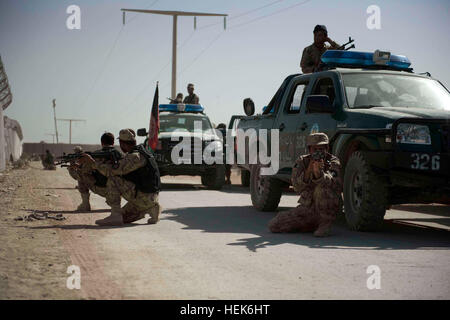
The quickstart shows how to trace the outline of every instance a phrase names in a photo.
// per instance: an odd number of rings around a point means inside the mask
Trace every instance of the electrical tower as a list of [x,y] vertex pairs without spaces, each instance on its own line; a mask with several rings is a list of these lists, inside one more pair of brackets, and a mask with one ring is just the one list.
[[72,126],[72,122],[86,122],[86,120],[82,119],[55,119],[58,121],[64,121],[69,122],[69,144],[71,144],[71,140]]
[[131,12],[144,13],[165,15],[169,15],[173,17],[173,26],[172,49],[172,66],[171,95],[174,100],[176,96],[176,89],[177,51],[177,20],[178,16],[194,16],[194,29],[196,26],[196,16],[224,16],[224,29],[226,25],[226,18],[227,14],[205,13],[196,12],[174,11],[149,10],[135,9],[121,9],[123,12],[123,24],[125,24],[125,12]]

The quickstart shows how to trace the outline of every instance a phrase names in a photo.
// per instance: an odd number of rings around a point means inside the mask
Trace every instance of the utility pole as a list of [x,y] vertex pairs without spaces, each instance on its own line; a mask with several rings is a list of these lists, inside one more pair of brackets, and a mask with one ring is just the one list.
[[55,119],[59,121],[64,121],[69,122],[69,144],[71,144],[71,138],[72,126],[72,122],[86,122],[86,120],[82,119]]
[[194,16],[194,29],[196,26],[196,16],[224,16],[224,29],[226,24],[225,21],[227,14],[204,13],[196,12],[174,11],[149,10],[133,9],[121,9],[123,12],[123,24],[125,24],[125,11],[132,12],[145,13],[165,15],[171,15],[173,18],[173,25],[172,48],[172,74],[171,93],[172,99],[175,99],[176,95],[177,57],[177,20],[178,16]]
[[55,138],[56,134],[52,133],[46,133],[46,135],[51,136],[52,136],[52,142],[54,145],[55,141]]
[[55,131],[56,141],[57,145],[59,143],[58,136],[57,126],[56,111],[55,112],[56,106],[56,99],[54,99],[52,100],[53,104],[54,117]]

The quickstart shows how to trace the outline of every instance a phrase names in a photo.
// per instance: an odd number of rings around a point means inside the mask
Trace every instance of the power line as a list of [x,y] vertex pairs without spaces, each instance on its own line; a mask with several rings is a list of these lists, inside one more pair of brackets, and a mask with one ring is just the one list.
[[[228,17],[228,21],[239,18],[243,16],[247,15],[265,8],[273,5],[280,2],[285,1],[283,0],[279,0],[275,1],[257,8],[253,9],[250,10],[229,18]],[[211,24],[198,28],[200,30],[211,27],[222,23],[214,23],[212,24]]]
[[110,58],[113,51],[117,44],[119,38],[123,30],[122,26],[115,38],[113,45],[110,49],[104,61],[99,73],[97,75],[86,97],[79,110],[83,109],[90,97],[98,81],[105,70]]
[[281,9],[270,14],[264,15],[256,18],[249,21],[234,25],[230,26],[229,29],[231,29],[243,26],[260,20],[283,12],[285,11],[293,8],[307,3],[311,1],[312,0],[306,0],[301,2],[282,9]]
[[[117,34],[112,46],[109,51],[98,74],[93,83],[84,101],[79,109],[80,111],[84,108],[88,101],[98,81],[103,74],[105,70],[111,56],[116,46],[124,28],[123,29],[123,25]],[[147,8],[147,9],[151,7],[156,4],[159,0],[154,0]],[[131,23],[138,15],[133,16],[127,23]]]
[[[121,111],[128,107],[129,111],[123,118],[124,119],[128,117],[134,111],[130,106],[134,105],[134,104],[143,93],[147,91],[150,86],[151,85],[155,83],[161,73],[170,65],[171,61],[170,58],[167,63],[161,68],[149,82],[145,84],[145,85],[134,97],[128,105],[127,103],[127,107],[122,108]],[[179,49],[183,48],[185,46],[195,33],[195,31],[193,31],[183,42],[178,48]]]
[[198,55],[194,57],[194,59],[180,72],[180,76],[183,73],[197,61],[214,43],[215,42],[223,35],[223,32],[222,32],[218,34],[218,36],[213,39],[205,48],[200,51]]
[[[127,23],[128,24],[130,23],[138,17],[140,16],[140,15],[136,13],[133,17],[128,20]],[[146,9],[148,9],[154,6],[159,0],[154,0],[156,1],[153,1],[150,5],[145,8]]]
[[[240,27],[260,20],[281,13],[285,11],[307,3],[312,0],[306,0],[276,11],[272,13],[264,15],[248,21],[229,27],[229,29]],[[188,69],[222,36],[223,32],[222,32],[216,37],[201,50],[194,58],[179,74],[180,75],[184,73]],[[259,7],[242,13],[235,16],[229,18],[228,20],[236,19],[250,14],[273,5],[281,2],[285,0],[278,0]],[[157,77],[170,63],[170,60],[158,73],[156,77],[151,80],[133,99],[129,106],[133,105],[138,98],[145,92],[152,83],[154,83]],[[215,23],[202,27],[196,29],[198,30],[202,30],[215,25],[222,24],[220,23]],[[183,47],[192,37],[195,33],[195,30],[183,43],[179,48]],[[134,110],[129,109],[129,112],[124,118],[128,117]],[[168,82],[160,86],[162,88],[168,85]]]

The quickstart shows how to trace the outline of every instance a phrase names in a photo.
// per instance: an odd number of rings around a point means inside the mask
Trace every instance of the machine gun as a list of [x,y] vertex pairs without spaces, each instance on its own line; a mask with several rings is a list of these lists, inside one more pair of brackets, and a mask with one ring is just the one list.
[[62,156],[56,158],[55,165],[60,165],[66,167],[68,163],[74,162],[81,158],[85,154],[89,155],[95,159],[102,159],[112,161],[113,167],[118,165],[118,161],[123,157],[116,149],[112,148],[108,150],[102,150],[91,152],[79,153],[65,154]]
[[[355,46],[354,44],[346,48],[346,46],[354,42],[354,38],[353,40],[349,35],[349,41],[346,43],[337,48],[336,50],[343,50],[345,51],[356,47]],[[323,71],[328,69],[327,65],[321,61],[320,61],[318,65],[313,69],[313,72],[318,72]]]
[[346,46],[354,42],[354,38],[353,40],[349,35],[349,40],[348,42],[344,44],[337,48],[339,49],[336,50],[348,50],[356,47],[355,46],[353,43],[350,47],[345,48],[347,47]]

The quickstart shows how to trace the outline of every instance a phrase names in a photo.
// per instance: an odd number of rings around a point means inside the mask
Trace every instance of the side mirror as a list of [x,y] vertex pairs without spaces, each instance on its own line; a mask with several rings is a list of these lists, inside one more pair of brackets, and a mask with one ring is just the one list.
[[252,116],[255,112],[255,106],[253,101],[251,98],[247,98],[243,100],[243,105],[245,114],[248,116]]
[[137,130],[137,136],[145,137],[149,134],[148,133],[145,128],[141,128]]
[[334,107],[331,104],[329,97],[326,95],[311,95],[307,97],[306,104],[306,112],[309,113],[334,113],[335,111]]

